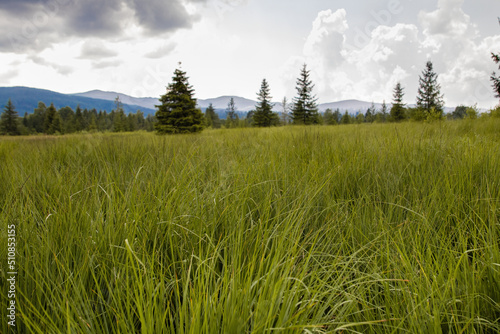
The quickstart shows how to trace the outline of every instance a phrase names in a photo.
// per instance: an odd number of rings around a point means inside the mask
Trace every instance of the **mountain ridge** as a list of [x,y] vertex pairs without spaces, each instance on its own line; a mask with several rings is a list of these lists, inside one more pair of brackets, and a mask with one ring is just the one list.
[[[69,94],[64,94],[49,90],[43,89],[20,86],[12,87],[0,87],[0,103],[6,104],[10,98],[19,114],[32,113],[37,106],[39,102],[44,102],[47,106],[53,103],[57,109],[68,106],[75,110],[78,104],[83,109],[90,109],[105,110],[109,112],[115,108],[115,100],[117,96],[120,97],[125,112],[128,113],[140,110],[146,115],[155,113],[156,109],[155,105],[159,104],[159,98],[148,97],[142,98],[133,97],[125,94],[111,91],[93,90],[85,92]],[[198,107],[204,110],[211,104],[221,117],[224,118],[228,103],[231,98],[234,98],[238,114],[243,116],[250,111],[255,109],[257,101],[237,96],[224,95],[219,97],[206,99],[197,99]],[[356,114],[359,112],[364,112],[372,106],[372,102],[364,101],[353,99],[339,101],[319,104],[318,108],[320,112],[324,112],[328,108],[334,110],[339,109],[342,114],[346,111],[350,114]],[[273,112],[282,112],[282,104],[279,102],[274,102]],[[380,111],[382,104],[380,103],[373,103],[376,109]],[[449,112],[455,109],[446,107],[444,111]],[[388,103],[387,107],[389,111],[392,105]]]
[[[238,112],[246,113],[255,109],[257,101],[242,97],[228,95],[225,95],[214,98],[202,99],[197,99],[198,108],[205,109],[211,104],[214,108],[220,112],[225,111],[231,98],[235,99],[235,104]],[[103,99],[113,100],[119,95],[122,103],[128,102],[127,98],[131,98],[134,103],[138,105],[151,108],[158,103],[158,99],[149,97],[141,98],[136,98],[120,93],[108,91],[94,90],[88,92],[78,93],[72,95],[100,98]],[[322,112],[329,108],[333,110],[338,108],[343,112],[355,113],[361,111],[366,112],[367,109],[372,106],[372,102],[364,101],[353,99],[339,101],[319,104],[319,111]],[[272,102],[274,105],[273,111],[278,112],[282,111],[282,102]],[[383,103],[376,103],[374,104],[377,109],[381,109]],[[388,103],[386,107],[390,108],[392,104]]]
[[[44,102],[48,107],[52,102],[57,109],[68,106],[75,110],[78,105],[83,109],[88,109],[105,110],[109,112],[115,108],[114,101],[93,98],[69,94],[65,94],[43,89],[20,86],[12,87],[0,87],[0,103],[5,104],[10,98],[19,115],[30,114],[37,107],[39,102]],[[140,109],[146,114],[154,113],[156,110],[144,108],[140,106],[131,104],[123,104],[123,108],[126,113],[135,112]]]

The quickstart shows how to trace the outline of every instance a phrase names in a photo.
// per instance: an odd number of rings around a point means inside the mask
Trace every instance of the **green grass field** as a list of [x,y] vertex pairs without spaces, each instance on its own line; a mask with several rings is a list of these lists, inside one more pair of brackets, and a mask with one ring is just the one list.
[[[500,325],[500,119],[471,121],[278,128],[205,131],[199,135],[159,136],[148,133],[76,135],[53,137],[0,138],[0,169],[1,333],[365,333],[499,333]],[[17,245],[16,328],[7,327],[7,225],[16,224]]]

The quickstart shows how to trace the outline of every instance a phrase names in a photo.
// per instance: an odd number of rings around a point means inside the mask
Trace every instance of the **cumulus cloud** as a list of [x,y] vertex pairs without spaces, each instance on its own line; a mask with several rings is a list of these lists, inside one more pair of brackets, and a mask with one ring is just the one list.
[[479,34],[477,26],[471,22],[470,16],[465,13],[462,8],[464,0],[439,0],[437,10],[427,13],[421,12],[418,17],[423,29],[424,38],[423,43],[429,47],[429,55],[441,71],[440,80],[445,97],[450,102],[470,104],[477,103],[485,104],[493,100],[489,80],[492,64],[490,57],[490,51],[500,49],[500,35],[483,38]]
[[470,22],[470,17],[463,12],[462,7],[464,0],[438,0],[438,9],[432,12],[419,12],[419,19],[421,22],[424,29],[424,34],[435,36],[442,36],[447,38],[452,37],[461,37],[468,33],[472,37],[474,34],[474,28]]
[[203,4],[209,0],[171,0],[167,1],[159,0],[88,0],[84,1],[68,0],[3,0],[0,9],[0,29],[4,32],[0,38],[0,51],[23,52],[27,50],[39,50],[49,47],[51,43],[72,37],[114,37],[121,36],[126,27],[133,25],[139,26],[143,34],[147,36],[169,33],[181,28],[188,28],[198,19],[197,15],[189,12],[187,6],[194,4]]
[[[462,8],[464,0],[439,0],[436,10],[418,13],[419,25],[398,23],[392,26],[380,25],[372,30],[362,45],[349,38],[348,14],[345,9],[323,11],[319,13],[313,23],[311,31],[304,45],[303,58],[310,66],[314,74],[318,95],[329,100],[349,99],[353,98],[379,102],[391,99],[393,87],[400,81],[406,89],[405,100],[409,103],[414,103],[418,85],[418,78],[425,66],[426,60],[432,60],[448,105],[453,106],[461,103],[489,105],[494,101],[489,82],[489,76],[492,70],[491,51],[500,49],[500,35],[485,38],[480,36],[477,28]],[[289,64],[297,66],[296,56]]]
[[323,55],[328,54],[328,57],[324,57],[323,61],[327,63],[326,66],[335,66],[341,63],[343,59],[341,52],[344,46],[345,34],[348,28],[345,9],[340,9],[334,12],[330,10],[321,11],[313,23],[313,27],[306,41],[304,48],[304,54],[307,56],[311,56],[317,54]]
[[338,68],[346,62],[342,52],[345,47],[344,43],[346,38],[345,33],[349,28],[347,22],[346,16],[347,14],[345,9],[340,9],[334,12],[331,9],[319,12],[313,23],[312,29],[307,38],[303,50],[305,58],[313,72],[314,77],[319,78],[317,82],[317,88],[320,93],[329,88],[328,84],[331,80],[330,76],[332,71]]

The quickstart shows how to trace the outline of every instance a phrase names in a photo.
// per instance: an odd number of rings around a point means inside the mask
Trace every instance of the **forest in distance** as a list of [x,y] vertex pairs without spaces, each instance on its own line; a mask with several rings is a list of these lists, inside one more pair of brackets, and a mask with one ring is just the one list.
[[[297,82],[297,96],[289,103],[285,97],[282,102],[282,112],[273,112],[269,87],[265,78],[258,94],[259,100],[254,110],[249,111],[244,118],[240,118],[233,97],[228,102],[225,119],[221,118],[211,104],[205,110],[205,114],[195,117],[198,128],[233,128],[279,126],[294,124],[309,124],[326,125],[397,122],[406,121],[429,122],[440,120],[475,119],[479,117],[500,117],[500,105],[486,112],[480,112],[476,106],[457,106],[453,112],[444,113],[444,101],[437,75],[434,71],[432,62],[428,61],[425,69],[419,79],[419,88],[415,107],[407,106],[403,101],[405,91],[399,82],[394,88],[393,100],[389,108],[385,102],[377,109],[374,104],[364,112],[351,114],[347,111],[327,109],[322,113],[318,112],[317,99],[313,93],[314,85],[310,78],[310,72],[304,64]],[[115,100],[115,108],[109,114],[106,110],[82,109],[78,105],[75,111],[67,106],[57,110],[52,103],[49,107],[41,101],[31,114],[25,113],[24,118],[18,115],[12,102],[8,101],[2,113],[0,121],[0,134],[17,135],[48,134],[66,134],[82,132],[117,132],[154,131],[158,120],[158,110],[155,116],[151,115],[146,116],[139,110],[135,113],[126,114],[118,96]],[[171,109],[180,108],[184,110],[181,118],[187,119],[199,114],[194,97],[194,90],[189,84],[185,73],[177,69],[167,91],[182,88],[175,93],[183,96],[190,103],[180,106],[171,101]],[[500,91],[499,79],[494,72],[491,78],[495,95],[499,97]],[[169,117],[180,123],[179,115]],[[493,60],[498,63],[498,55],[492,54]],[[162,108],[163,102],[157,108]]]

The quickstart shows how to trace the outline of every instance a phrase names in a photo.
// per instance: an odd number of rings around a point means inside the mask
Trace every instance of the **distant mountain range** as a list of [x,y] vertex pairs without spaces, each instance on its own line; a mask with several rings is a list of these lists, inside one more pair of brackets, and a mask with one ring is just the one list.
[[[37,106],[39,102],[44,102],[48,107],[52,102],[57,109],[68,106],[75,110],[78,105],[83,109],[93,109],[110,111],[115,108],[115,100],[118,95],[123,105],[124,111],[128,113],[140,110],[146,115],[156,113],[155,105],[159,104],[158,98],[146,97],[148,98],[138,98],[115,92],[108,92],[97,90],[93,90],[88,92],[71,94],[64,94],[47,90],[25,87],[0,87],[0,106],[6,104],[10,98],[20,116],[26,113],[32,113]],[[242,116],[254,109],[257,101],[235,96],[222,96],[217,98],[207,99],[197,99],[198,107],[204,111],[211,103],[221,118],[225,118],[226,114],[226,109],[230,99],[233,97],[238,113]],[[329,108],[333,110],[339,109],[343,113],[346,111],[351,114],[364,113],[373,104],[370,102],[355,100],[347,100],[342,101],[320,104],[319,111],[322,112]],[[277,101],[274,105],[273,111],[282,112],[282,104]],[[377,110],[381,109],[382,104],[374,103]],[[445,112],[451,112],[455,108],[445,108]],[[391,104],[386,105],[390,108]]]
[[[48,107],[52,102],[57,109],[68,106],[75,110],[78,105],[82,108],[112,111],[115,107],[114,99],[101,99],[75,94],[63,94],[47,90],[24,87],[0,87],[0,106],[5,105],[10,98],[20,116],[26,113],[33,113],[33,110],[37,107],[39,102],[44,102]],[[125,113],[136,112],[139,108],[146,114],[155,112],[155,109],[148,109],[135,104],[125,104],[124,102],[123,106]]]
[[[241,114],[245,114],[252,110],[254,110],[257,103],[257,101],[235,96],[222,96],[217,98],[205,99],[197,99],[198,107],[204,110],[211,104],[219,113],[225,113],[230,99],[233,98],[238,112]],[[159,103],[158,98],[136,98],[126,95],[114,92],[105,92],[97,90],[75,94],[72,95],[104,100],[114,101],[117,96],[119,96],[122,103],[141,106],[145,108],[154,110],[156,105]],[[350,113],[354,114],[360,111],[365,112],[373,103],[356,100],[345,100],[336,102],[321,104],[319,106],[320,113],[329,108],[336,110],[337,108],[343,112],[347,111]],[[274,102],[273,110],[277,112],[282,112],[282,103],[278,102]],[[382,109],[382,104],[375,103],[375,107],[378,109]],[[389,103],[388,108],[392,107]]]

